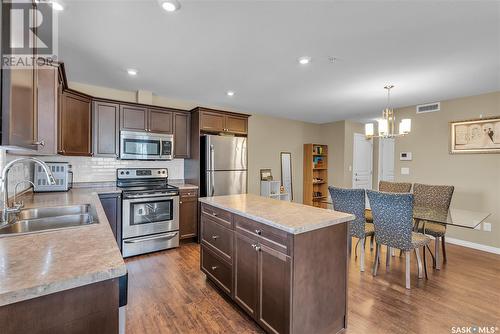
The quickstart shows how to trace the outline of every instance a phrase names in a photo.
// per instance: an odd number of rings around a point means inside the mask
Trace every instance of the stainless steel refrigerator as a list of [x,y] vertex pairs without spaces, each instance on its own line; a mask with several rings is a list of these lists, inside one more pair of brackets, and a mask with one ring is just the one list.
[[238,194],[242,194],[247,192],[247,138],[243,137],[220,136],[214,135],[206,135],[201,137],[201,196],[205,197]]

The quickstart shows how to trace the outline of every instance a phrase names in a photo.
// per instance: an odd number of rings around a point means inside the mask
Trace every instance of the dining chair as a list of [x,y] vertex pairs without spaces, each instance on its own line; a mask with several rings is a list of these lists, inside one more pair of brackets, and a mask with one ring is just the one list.
[[[414,183],[414,205],[431,209],[436,209],[448,212],[454,191],[454,186],[438,185],[429,185]],[[443,257],[443,263],[447,263],[445,242],[446,224],[436,223],[422,220],[415,223],[418,224],[417,229],[419,232],[433,236],[435,240],[434,262],[433,267],[440,270],[439,249],[439,242],[441,242]]]
[[407,193],[399,194],[367,190],[367,195],[369,199],[373,214],[376,248],[376,254],[373,266],[373,276],[377,276],[380,255],[381,245],[401,250],[405,253],[406,261],[405,271],[406,281],[406,288],[410,290],[410,275],[411,269],[410,265],[411,251],[414,251],[417,259],[418,271],[418,278],[422,278],[422,262],[420,256],[419,247],[423,248],[425,278],[427,278],[427,273],[425,253],[425,246],[430,243],[430,238],[422,233],[413,232],[413,194]]
[[[379,181],[379,191],[383,192],[396,193],[411,193],[412,183],[401,182]],[[365,212],[366,223],[373,223],[373,218],[371,209],[366,209]],[[370,249],[373,250],[373,237],[371,237],[370,242]]]
[[360,271],[364,272],[365,268],[364,263],[365,265],[365,243],[364,245],[365,238],[374,234],[374,230],[373,226],[368,226],[365,222],[364,212],[365,206],[365,189],[348,189],[330,186],[328,187],[331,197],[334,210],[352,214],[356,217],[354,220],[350,222],[350,237],[354,237],[358,238],[355,248],[360,244]]

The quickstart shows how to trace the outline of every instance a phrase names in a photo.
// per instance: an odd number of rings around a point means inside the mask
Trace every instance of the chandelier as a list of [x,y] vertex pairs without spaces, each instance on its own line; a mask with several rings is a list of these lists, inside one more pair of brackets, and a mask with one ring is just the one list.
[[394,88],[394,85],[388,85],[383,88],[387,90],[387,107],[383,111],[383,118],[378,120],[378,135],[374,135],[374,123],[369,123],[365,124],[365,135],[368,139],[373,138],[393,138],[406,135],[411,132],[411,119],[402,119],[399,125],[399,131],[397,134],[395,131],[395,127],[396,119],[394,114],[394,110],[390,106],[390,93],[392,88]]

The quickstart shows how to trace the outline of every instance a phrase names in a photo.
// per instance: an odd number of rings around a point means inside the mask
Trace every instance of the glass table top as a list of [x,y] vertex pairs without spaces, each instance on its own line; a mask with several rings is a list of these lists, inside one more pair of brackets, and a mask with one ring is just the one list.
[[[413,219],[422,220],[460,227],[474,229],[483,222],[490,216],[490,213],[459,209],[455,208],[450,208],[447,212],[446,210],[432,209],[433,208],[415,206],[413,212]],[[327,204],[329,209],[333,208],[332,202],[324,200],[320,202]]]

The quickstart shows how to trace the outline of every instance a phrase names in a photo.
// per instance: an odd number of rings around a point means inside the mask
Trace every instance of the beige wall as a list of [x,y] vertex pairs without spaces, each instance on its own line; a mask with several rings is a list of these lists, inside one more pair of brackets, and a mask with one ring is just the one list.
[[281,180],[280,152],[291,152],[292,160],[293,201],[301,203],[303,196],[303,144],[308,143],[320,143],[320,125],[260,115],[252,115],[249,120],[249,134],[248,157],[249,161],[248,170],[249,175],[248,178],[249,193],[260,194],[260,169],[265,168],[271,168],[274,179]]
[[[486,220],[492,224],[492,232],[488,232],[458,228],[448,228],[447,235],[451,237],[500,248],[500,154],[449,154],[449,122],[491,116],[500,116],[500,92],[462,98],[441,102],[441,110],[437,112],[417,115],[414,106],[400,109],[396,111],[396,115],[399,119],[406,118],[412,118],[412,132],[406,137],[396,139],[395,154],[395,179],[401,181],[451,185],[455,186],[455,191],[452,202],[452,207],[478,211],[490,212],[493,214]],[[399,161],[398,156],[401,151],[410,151],[413,155],[413,161]],[[400,171],[401,167],[410,167],[410,175],[401,175]]]

